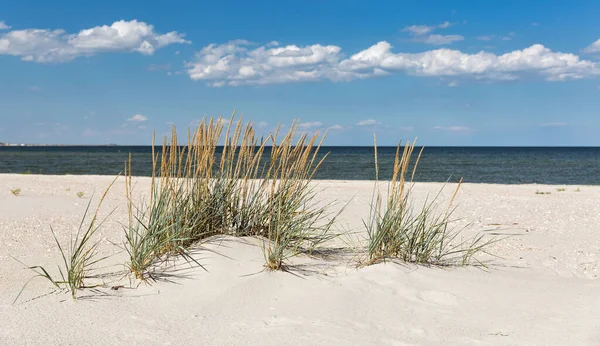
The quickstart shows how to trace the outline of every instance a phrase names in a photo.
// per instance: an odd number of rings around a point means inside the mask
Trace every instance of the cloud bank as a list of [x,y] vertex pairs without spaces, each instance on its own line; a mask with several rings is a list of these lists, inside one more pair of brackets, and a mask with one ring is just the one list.
[[[69,61],[81,56],[90,56],[105,52],[136,52],[146,55],[152,55],[156,50],[171,44],[182,43],[190,43],[184,39],[184,35],[174,31],[164,34],[156,33],[153,26],[136,20],[128,21],[120,20],[109,26],[105,25],[83,30],[77,33],[70,34],[61,29],[52,30],[48,29],[34,29],[14,30],[0,33],[0,55],[9,55],[18,56],[25,61],[33,61],[43,63]],[[4,22],[0,22],[0,29],[11,29]]]
[[313,82],[325,80],[336,82],[368,78],[393,74],[404,74],[428,77],[449,77],[492,80],[515,80],[527,75],[542,78],[549,81],[560,81],[596,77],[600,76],[600,66],[595,61],[583,60],[578,56],[570,53],[555,52],[540,44],[535,44],[527,48],[499,55],[484,51],[471,54],[452,49],[445,48],[426,51],[421,53],[393,53],[391,43],[382,41],[345,59],[340,46],[318,44],[305,46],[290,45],[281,47],[274,43],[261,46],[256,46],[247,41],[239,40],[220,45],[210,44],[197,53],[195,59],[187,64],[190,79],[205,81],[208,85],[217,87],[224,86],[258,85],[303,82]]

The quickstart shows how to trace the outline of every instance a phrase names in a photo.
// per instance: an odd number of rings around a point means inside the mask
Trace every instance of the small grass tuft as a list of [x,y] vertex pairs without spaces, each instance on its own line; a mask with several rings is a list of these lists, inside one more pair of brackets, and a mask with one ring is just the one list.
[[14,188],[16,189],[12,189],[10,190],[13,195],[15,196],[19,196],[22,190],[19,188]]
[[537,195],[549,195],[552,193],[548,191],[544,192],[546,191],[540,191],[538,190],[534,193]]
[[70,292],[73,299],[75,299],[77,291],[84,288],[90,288],[85,285],[84,280],[89,277],[94,265],[106,258],[106,257],[97,258],[97,253],[98,241],[93,241],[94,236],[103,223],[106,219],[99,222],[97,218],[99,210],[108,192],[118,177],[118,175],[106,189],[99,202],[92,218],[88,225],[83,227],[91,205],[92,199],[90,199],[80,223],[79,227],[75,235],[71,234],[71,239],[67,248],[60,243],[53,228],[50,227],[54,240],[60,252],[63,261],[62,266],[58,266],[60,279],[51,276],[47,270],[41,266],[28,266],[24,264],[27,269],[34,271],[36,275],[27,281],[13,302],[16,302],[29,282],[36,277],[42,277],[50,281],[56,288]]
[[567,190],[568,189],[564,188],[560,187],[562,188],[557,188],[558,193],[559,192],[563,192]]
[[82,198],[84,197],[84,192],[80,191],[76,193],[77,197]]

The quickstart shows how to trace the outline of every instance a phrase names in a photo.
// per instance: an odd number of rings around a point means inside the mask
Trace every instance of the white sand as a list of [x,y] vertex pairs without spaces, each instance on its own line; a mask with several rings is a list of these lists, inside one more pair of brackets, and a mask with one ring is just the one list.
[[[329,261],[299,258],[296,274],[263,271],[263,256],[256,239],[221,239],[206,246],[195,255],[208,271],[180,264],[170,281],[130,288],[85,290],[79,293],[81,299],[73,301],[68,294],[54,293],[49,281],[38,278],[31,282],[15,306],[12,301],[32,274],[10,256],[32,265],[43,265],[56,275],[60,255],[53,242],[49,227],[53,226],[63,242],[78,224],[89,198],[95,190],[98,198],[112,177],[0,175],[0,345],[121,345],[326,345],[471,345],[600,345],[600,187],[566,186],[567,191],[557,192],[559,186],[464,184],[458,196],[459,207],[456,215],[471,223],[465,234],[499,227],[502,232],[520,235],[494,245],[490,250],[501,258],[492,262],[490,271],[473,268],[444,269],[389,263],[356,269],[348,258]],[[340,220],[343,227],[361,231],[361,219],[367,216],[373,182],[322,182],[324,200],[351,201]],[[122,179],[113,188],[102,210],[102,216],[117,206],[116,212],[101,230],[102,254],[115,254],[107,263],[125,263],[124,253],[110,242],[121,244],[123,239],[120,223],[126,220],[124,185]],[[422,183],[415,186],[415,198],[420,201],[429,193],[434,193],[443,185],[435,183]],[[149,179],[139,178],[140,191],[147,189]],[[124,270],[120,264],[101,271]],[[20,196],[14,196],[9,190],[21,187]],[[107,284],[129,284],[129,280],[114,281]],[[549,191],[550,195],[536,195],[535,191]],[[86,193],[84,198],[76,197],[79,191]],[[450,186],[443,196],[452,194]]]

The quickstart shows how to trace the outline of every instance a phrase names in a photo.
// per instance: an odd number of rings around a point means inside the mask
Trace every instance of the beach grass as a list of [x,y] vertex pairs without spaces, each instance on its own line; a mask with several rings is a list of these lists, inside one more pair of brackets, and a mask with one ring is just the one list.
[[445,208],[440,207],[441,190],[432,198],[427,198],[421,206],[415,206],[411,196],[414,178],[423,149],[417,155],[414,164],[410,167],[414,152],[414,142],[409,142],[403,146],[399,144],[396,152],[392,176],[388,188],[387,194],[381,194],[378,187],[379,173],[376,137],[374,137],[375,166],[377,179],[375,185],[368,219],[363,221],[368,235],[367,259],[363,263],[368,265],[381,262],[387,259],[399,259],[405,262],[438,265],[467,265],[472,263],[483,264],[475,258],[478,253],[485,252],[485,249],[497,239],[486,239],[483,234],[464,240],[461,235],[463,229],[457,229],[452,226],[453,220],[452,216],[455,209],[453,202],[460,188],[462,179],[458,183],[455,190]]
[[15,196],[19,196],[22,190],[20,189],[22,188],[14,188],[16,189],[12,189],[10,190],[13,195]]
[[[128,256],[126,267],[136,280],[157,280],[156,270],[173,256],[182,257],[190,263],[204,268],[193,255],[193,249],[216,236],[253,237],[258,239],[264,256],[264,268],[270,271],[289,270],[292,258],[300,254],[311,254],[338,236],[333,230],[342,208],[335,214],[330,212],[331,204],[316,200],[318,190],[312,180],[327,156],[319,154],[325,135],[300,133],[298,123],[294,122],[284,132],[279,125],[266,139],[257,137],[252,123],[235,120],[235,114],[229,119],[204,118],[196,128],[187,130],[187,143],[181,144],[174,126],[170,136],[163,138],[160,150],[156,150],[155,137],[152,138],[152,176],[147,200],[135,201],[131,153],[124,169],[128,220],[124,226],[124,248]],[[367,233],[366,258],[361,259],[359,265],[369,265],[392,259],[418,264],[451,265],[484,264],[477,259],[497,238],[488,239],[482,234],[464,238],[461,230],[453,227],[454,200],[461,186],[462,179],[444,208],[440,207],[442,190],[421,205],[415,205],[412,195],[413,181],[422,152],[414,153],[414,142],[397,146],[392,175],[388,181],[387,195],[380,193],[377,141],[374,136],[374,152],[376,176],[369,216],[363,223]],[[67,246],[60,243],[52,227],[52,234],[63,261],[59,269],[60,278],[56,278],[41,266],[27,267],[60,289],[69,291],[74,299],[78,290],[86,287],[84,281],[97,263],[104,259],[97,256],[98,242],[92,240],[102,223],[97,220],[98,211],[116,178],[103,194],[91,221],[84,227],[91,203],[90,199],[77,232]],[[76,194],[82,199],[83,191]]]
[[[202,120],[194,131],[188,130],[187,145],[180,145],[175,127],[170,138],[164,138],[161,153],[152,152],[153,164],[149,203],[143,207],[136,207],[132,200],[131,165],[127,167],[127,197],[129,205],[129,223],[126,229],[126,248],[130,258],[128,266],[137,279],[151,278],[151,272],[155,265],[172,255],[182,255],[193,261],[188,249],[216,235],[261,237],[265,256],[265,267],[272,270],[282,269],[288,259],[304,251],[309,251],[330,238],[330,230],[335,218],[326,214],[326,207],[316,207],[315,192],[309,183],[324,158],[317,160],[320,145],[318,132],[310,137],[305,134],[298,134],[298,124],[293,124],[278,143],[279,128],[265,140],[258,138],[251,123],[244,124],[241,119],[235,122],[233,116],[228,120],[211,118]],[[264,156],[266,144],[270,144],[270,152]],[[216,148],[223,142],[220,152]],[[328,215],[329,221],[322,221]]]
[[50,228],[54,241],[61,255],[62,261],[62,265],[58,266],[60,278],[53,276],[42,266],[26,266],[26,268],[33,271],[36,275],[26,282],[17,296],[13,303],[16,302],[31,279],[38,277],[44,278],[50,281],[56,288],[70,292],[74,300],[79,289],[90,288],[84,284],[85,279],[89,278],[94,266],[108,257],[98,257],[98,251],[99,241],[94,239],[95,234],[110,215],[110,214],[100,221],[98,219],[98,214],[107,194],[119,176],[117,176],[110,184],[102,195],[94,213],[90,221],[86,224],[87,217],[91,206],[92,198],[88,203],[76,233],[70,235],[70,240],[68,245],[62,244],[57,238],[55,230],[51,226]]

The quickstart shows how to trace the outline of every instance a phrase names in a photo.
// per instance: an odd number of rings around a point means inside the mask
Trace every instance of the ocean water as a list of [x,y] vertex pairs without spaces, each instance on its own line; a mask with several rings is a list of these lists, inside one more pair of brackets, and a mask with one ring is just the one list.
[[[600,184],[600,147],[425,147],[415,179],[417,181],[457,181],[462,177],[465,182],[511,184],[537,183],[542,184],[571,184],[594,185]],[[115,175],[122,171],[129,154],[132,154],[133,175],[147,176],[151,174],[151,146],[83,146],[49,147],[0,147],[0,173],[69,174]],[[320,154],[329,153],[317,174],[315,179],[346,180],[375,180],[373,147],[322,147]],[[396,147],[379,147],[380,179],[390,178]]]

